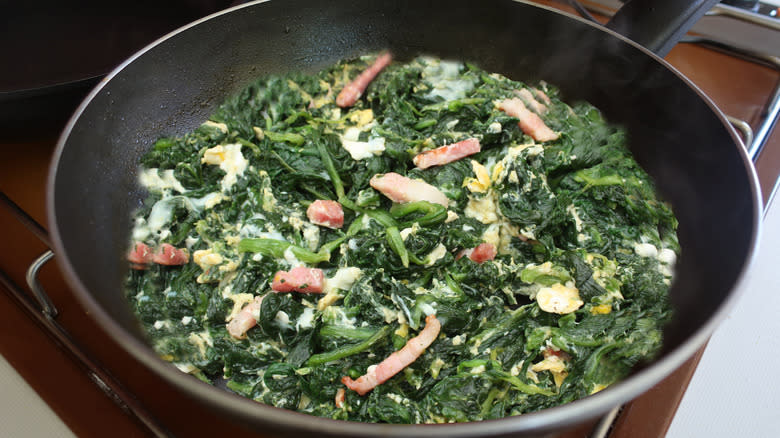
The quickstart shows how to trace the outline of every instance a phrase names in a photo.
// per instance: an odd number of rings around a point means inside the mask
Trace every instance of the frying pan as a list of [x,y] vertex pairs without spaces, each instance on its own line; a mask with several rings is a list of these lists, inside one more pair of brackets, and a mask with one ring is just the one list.
[[[734,300],[754,254],[759,231],[761,203],[755,170],[724,116],[704,94],[650,51],[600,26],[545,8],[515,1],[412,1],[341,0],[324,3],[314,0],[256,2],[210,16],[157,41],[118,67],[90,93],[68,124],[57,145],[48,187],[48,218],[58,262],[73,289],[101,326],[141,362],[198,400],[258,430],[314,435],[353,436],[521,436],[542,434],[587,421],[641,394],[674,370],[701,347]],[[663,350],[656,360],[606,390],[570,404],[512,418],[453,425],[390,425],[351,423],[318,418],[258,404],[196,380],[159,359],[147,343],[123,296],[124,258],[133,213],[145,195],[135,181],[140,158],[160,136],[182,135],[200,125],[223,99],[258,76],[296,70],[313,72],[340,59],[389,48],[402,61],[420,53],[473,62],[488,70],[531,83],[541,79],[559,87],[566,102],[586,100],[602,110],[607,119],[626,128],[633,154],[655,180],[661,195],[671,203],[679,219],[681,251],[671,295],[675,316],[665,329]],[[652,1],[654,12],[672,8],[672,15],[659,22],[672,25],[667,37],[679,36],[691,18],[690,8],[707,2]],[[668,49],[668,38],[644,39],[642,27],[624,28],[625,21],[644,17],[631,8],[612,24],[637,35],[660,53]]]

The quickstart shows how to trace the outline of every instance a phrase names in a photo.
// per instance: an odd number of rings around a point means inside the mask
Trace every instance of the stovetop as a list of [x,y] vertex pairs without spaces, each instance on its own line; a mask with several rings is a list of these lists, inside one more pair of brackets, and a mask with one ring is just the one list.
[[[244,428],[194,402],[135,361],[101,330],[73,297],[54,263],[38,260],[40,290],[26,286],[28,268],[48,247],[45,219],[45,182],[60,120],[53,126],[40,126],[36,132],[26,128],[27,136],[7,138],[0,134],[0,205],[0,232],[7,251],[0,251],[0,289],[7,293],[0,295],[0,353],[77,436],[104,436],[118,433],[122,436],[166,435],[190,436],[217,433],[243,436],[248,433]],[[700,32],[687,43],[678,44],[665,59],[704,90],[733,121],[755,153],[757,169],[765,202],[771,197],[780,173],[780,134],[771,130],[777,116],[779,72],[778,54],[754,45],[747,48],[730,43],[719,30],[716,34]],[[563,435],[567,437],[595,436],[626,437],[664,435],[700,357],[700,351],[677,371],[646,394],[625,406],[608,421],[584,425]],[[763,0],[760,9],[746,11],[753,15],[763,14],[774,21],[772,10],[765,7],[780,0]],[[610,0],[583,1],[593,10],[608,14],[606,7]],[[571,11],[563,2],[541,0],[537,2]],[[770,27],[763,26],[764,35],[774,34]],[[719,4],[720,9],[736,7]]]

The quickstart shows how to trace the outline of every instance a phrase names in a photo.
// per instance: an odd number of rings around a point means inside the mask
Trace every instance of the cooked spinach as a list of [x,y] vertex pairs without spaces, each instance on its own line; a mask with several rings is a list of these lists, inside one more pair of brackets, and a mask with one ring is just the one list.
[[[528,413],[588,396],[627,376],[636,364],[652,359],[662,344],[662,327],[670,316],[668,293],[678,247],[674,214],[655,194],[653,182],[631,157],[624,131],[604,120],[598,110],[585,102],[567,106],[551,84],[525,84],[469,65],[426,57],[388,66],[349,109],[336,106],[334,96],[373,60],[373,56],[344,61],[313,75],[295,74],[261,78],[225,102],[201,127],[184,136],[160,139],[141,161],[148,198],[136,214],[132,240],[155,248],[164,243],[188,250],[190,261],[178,267],[151,263],[131,271],[126,280],[127,296],[154,349],[167,361],[207,382],[223,382],[229,390],[262,403],[341,420],[401,423],[428,423],[474,421]],[[342,377],[358,378],[421,331],[429,314],[435,314],[442,327],[438,338],[410,365],[362,397],[343,386]],[[448,197],[449,207],[425,201],[394,203],[369,185],[372,176],[391,172],[428,182]],[[532,93],[545,108],[537,111],[544,123],[559,135],[554,141],[538,142],[518,126],[518,119],[497,108],[498,101],[519,97],[521,89]],[[326,278],[325,294],[271,292],[275,272],[300,265],[322,269]],[[411,160],[418,153],[470,138],[480,139],[481,152],[446,164],[419,170]],[[316,200],[338,201],[344,209],[344,227],[334,229],[315,225],[307,219],[307,208]],[[264,297],[244,337],[230,336],[226,325],[258,296]],[[483,243],[493,245],[496,257],[473,261],[469,253]],[[349,142],[357,147],[382,146],[358,157],[344,146]],[[346,388],[343,404],[334,400]]]

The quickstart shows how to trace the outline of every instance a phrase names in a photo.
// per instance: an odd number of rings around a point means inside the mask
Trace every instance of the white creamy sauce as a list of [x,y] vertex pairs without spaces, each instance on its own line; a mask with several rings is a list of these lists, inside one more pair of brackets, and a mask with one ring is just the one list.
[[145,188],[151,192],[162,192],[168,190],[173,190],[179,193],[184,193],[186,190],[176,178],[175,178],[173,169],[162,170],[162,171],[156,168],[152,168],[148,169],[141,169],[139,173],[139,183]]
[[350,154],[354,160],[360,160],[369,158],[373,156],[380,156],[385,149],[385,137],[372,137],[366,142],[342,139],[342,145]]
[[165,227],[171,222],[175,208],[179,206],[183,206],[191,211],[199,212],[212,207],[223,200],[224,196],[218,192],[210,193],[200,198],[192,198],[180,195],[173,196],[168,192],[164,192],[165,195],[153,205],[147,220],[144,222],[142,218],[137,219],[135,225],[133,232],[133,236],[136,241],[140,241],[145,240],[150,234],[157,234],[161,239],[167,236],[170,232]]
[[578,232],[581,232],[583,227],[583,223],[580,217],[574,204],[570,204],[567,208],[567,212],[571,215],[574,220],[575,224],[575,227]]
[[422,75],[423,79],[431,84],[433,88],[426,97],[431,98],[439,97],[445,101],[455,100],[464,98],[474,87],[474,83],[469,80],[460,78],[460,71],[462,64],[458,62],[428,59],[427,64],[423,70]]
[[329,324],[340,326],[348,328],[355,328],[357,320],[353,316],[352,318],[348,317],[341,306],[332,305],[323,310],[322,317],[323,321]]
[[170,328],[171,324],[170,321],[166,320],[157,320],[153,325],[154,328],[158,330],[165,328]]
[[291,267],[295,267],[304,265],[300,260],[299,261],[293,252],[292,247],[293,246],[290,246],[285,250],[284,255],[284,259],[288,262]]
[[314,315],[314,309],[309,307],[305,307],[302,313],[297,320],[295,326],[296,330],[307,329],[313,327]]
[[447,248],[440,242],[428,255],[426,258],[426,265],[431,266],[441,259],[445,257],[447,253]]
[[325,278],[323,289],[324,294],[336,290],[349,290],[355,282],[359,279],[362,274],[362,269],[355,267],[346,267],[342,268],[339,268],[333,277]]
[[285,329],[291,329],[289,315],[285,312],[280,310],[276,313],[274,321],[279,327]]
[[649,243],[635,243],[634,250],[636,254],[642,257],[656,258],[658,254],[657,248],[653,245]]
[[222,193],[216,192],[211,192],[200,198],[187,198],[195,210],[200,210],[209,209],[213,207],[223,200],[226,199]]
[[431,315],[435,315],[436,313],[436,309],[434,305],[432,305],[436,303],[428,304],[430,303],[423,303],[420,305],[420,309],[426,316]]
[[164,198],[154,203],[146,224],[148,231],[152,233],[157,233],[171,221],[175,204],[172,200],[175,198]]
[[672,250],[668,248],[665,248],[658,251],[657,259],[663,264],[670,265],[670,266],[675,264],[677,258],[676,253]]

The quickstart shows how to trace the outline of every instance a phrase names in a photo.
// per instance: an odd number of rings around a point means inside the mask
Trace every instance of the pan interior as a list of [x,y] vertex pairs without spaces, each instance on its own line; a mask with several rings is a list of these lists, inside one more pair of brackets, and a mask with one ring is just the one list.
[[129,236],[131,212],[140,205],[143,194],[136,186],[138,161],[158,137],[182,134],[200,125],[225,97],[258,76],[289,71],[314,71],[340,59],[388,48],[401,60],[421,53],[472,62],[487,70],[528,82],[543,80],[560,88],[566,101],[586,100],[602,110],[608,120],[627,128],[632,149],[641,165],[654,177],[662,196],[672,203],[680,222],[679,232],[682,250],[672,291],[675,316],[665,332],[664,356],[670,354],[707,327],[731,294],[752,252],[757,225],[757,191],[751,170],[729,130],[708,101],[696,89],[646,52],[586,23],[538,7],[510,1],[474,2],[470,1],[426,2],[340,1],[324,4],[312,0],[256,3],[211,18],[179,32],[153,46],[115,72],[82,107],[62,136],[50,183],[50,228],[54,233],[60,262],[70,275],[79,295],[116,338],[134,352],[143,338],[123,296],[124,256]]

